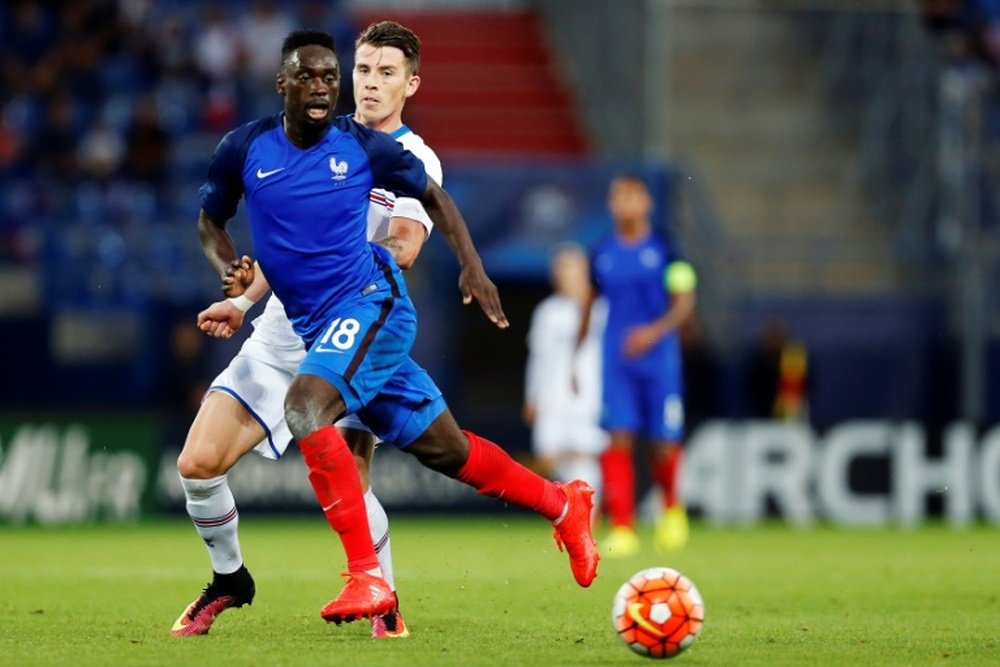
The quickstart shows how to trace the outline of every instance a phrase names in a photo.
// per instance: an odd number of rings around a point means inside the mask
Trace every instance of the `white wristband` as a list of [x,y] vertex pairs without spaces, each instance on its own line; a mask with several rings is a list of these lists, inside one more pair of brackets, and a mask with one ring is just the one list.
[[254,304],[256,302],[243,295],[229,298],[228,301],[230,302],[243,313],[247,312]]

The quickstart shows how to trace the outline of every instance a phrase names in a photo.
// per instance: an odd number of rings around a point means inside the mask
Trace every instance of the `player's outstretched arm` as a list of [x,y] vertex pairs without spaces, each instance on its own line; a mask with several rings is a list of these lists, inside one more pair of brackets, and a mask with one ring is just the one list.
[[463,217],[451,197],[430,177],[421,201],[428,215],[440,231],[458,259],[461,269],[459,280],[459,287],[463,297],[463,303],[468,304],[474,299],[478,302],[487,317],[500,328],[507,328],[509,323],[502,309],[498,292],[495,285],[486,274],[474,245]]
[[375,241],[388,249],[401,269],[406,270],[412,267],[428,236],[427,230],[420,221],[402,216],[395,216],[390,219],[386,237]]

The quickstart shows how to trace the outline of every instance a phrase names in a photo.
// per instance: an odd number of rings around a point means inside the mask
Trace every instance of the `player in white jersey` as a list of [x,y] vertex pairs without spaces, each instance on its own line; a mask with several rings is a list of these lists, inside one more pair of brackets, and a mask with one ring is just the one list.
[[[551,263],[551,276],[554,292],[534,308],[528,334],[528,359],[526,365],[524,419],[532,428],[533,449],[544,469],[556,479],[566,481],[579,478],[589,483],[599,493],[601,485],[601,471],[598,458],[607,446],[608,436],[599,426],[601,406],[601,338],[606,317],[606,305],[603,299],[591,300],[588,257],[583,248],[567,243],[554,253]],[[585,339],[578,348],[576,344],[583,307],[592,307],[590,322]]]
[[[295,333],[280,301],[272,294],[260,316],[253,321],[254,330],[230,365],[215,379],[192,426],[177,464],[187,499],[187,511],[208,548],[213,567],[213,580],[180,616],[170,633],[175,636],[206,634],[217,615],[225,609],[251,603],[255,592],[253,581],[243,562],[237,534],[238,512],[225,475],[248,450],[276,461],[293,439],[284,420],[284,396],[306,352],[302,341]],[[387,21],[371,25],[357,38],[353,76],[356,120],[373,129],[388,132],[423,162],[428,175],[441,185],[442,171],[439,159],[423,140],[402,123],[401,114],[405,102],[419,87],[419,41],[415,34],[397,23]],[[368,213],[368,238],[386,245],[402,269],[411,267],[433,225],[419,201],[379,189],[371,190]],[[387,515],[370,488],[368,474],[375,442],[369,430],[353,415],[337,423],[353,451],[359,469],[373,542],[386,580],[394,587]],[[243,296],[214,303],[198,315],[199,327],[211,336],[229,338],[241,326],[245,312],[269,290],[260,270],[254,283]],[[392,612],[371,619],[373,637],[403,637],[409,634],[397,607]]]

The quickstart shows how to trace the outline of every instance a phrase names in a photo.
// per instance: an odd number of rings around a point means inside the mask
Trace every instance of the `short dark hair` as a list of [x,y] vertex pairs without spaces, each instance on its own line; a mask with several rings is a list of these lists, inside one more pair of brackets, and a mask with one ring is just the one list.
[[650,186],[644,175],[637,171],[628,169],[617,171],[612,177],[611,181],[624,181],[634,183],[642,186],[648,190],[650,190]]
[[419,39],[413,31],[394,21],[381,21],[369,25],[357,38],[355,42],[355,49],[364,44],[380,47],[388,46],[398,48],[406,58],[411,75],[419,74],[421,44]]
[[328,33],[320,30],[310,29],[302,29],[291,32],[287,35],[283,42],[281,50],[281,66],[284,67],[290,55],[296,50],[302,47],[312,45],[317,45],[328,49],[335,52],[335,45],[334,38]]

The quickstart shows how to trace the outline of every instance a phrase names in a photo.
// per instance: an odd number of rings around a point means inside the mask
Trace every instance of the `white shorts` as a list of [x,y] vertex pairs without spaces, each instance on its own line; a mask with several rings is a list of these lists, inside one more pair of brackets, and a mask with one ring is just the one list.
[[[225,393],[237,400],[262,427],[266,437],[252,450],[257,454],[273,460],[279,459],[293,439],[284,418],[284,398],[305,353],[303,347],[294,348],[280,347],[264,343],[251,335],[227,367],[213,381],[208,391],[217,391]],[[349,415],[337,422],[336,426],[369,431],[356,416]]]
[[539,456],[548,457],[569,454],[578,454],[592,456],[597,456],[606,449],[608,442],[608,434],[599,427],[594,415],[564,412],[550,412],[539,415],[532,432],[534,453]]

